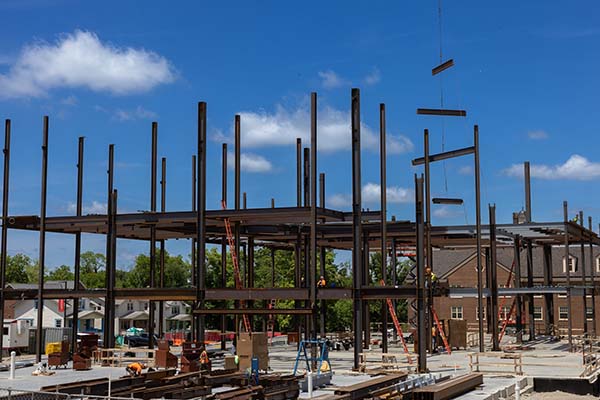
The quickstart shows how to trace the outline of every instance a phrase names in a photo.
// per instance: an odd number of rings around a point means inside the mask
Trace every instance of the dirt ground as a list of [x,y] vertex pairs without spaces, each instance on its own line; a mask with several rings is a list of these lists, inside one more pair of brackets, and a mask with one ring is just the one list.
[[590,400],[597,399],[597,397],[590,395],[576,395],[558,391],[554,392],[540,393],[530,393],[526,395],[522,395],[520,399],[527,400],[561,400],[565,399],[582,400]]

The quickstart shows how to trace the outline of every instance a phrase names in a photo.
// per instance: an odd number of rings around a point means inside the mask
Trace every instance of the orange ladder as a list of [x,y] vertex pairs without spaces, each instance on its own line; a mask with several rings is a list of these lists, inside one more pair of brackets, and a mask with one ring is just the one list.
[[451,347],[450,347],[443,329],[434,308],[433,309],[433,305],[431,305],[431,312],[434,318],[439,333],[442,338],[445,347],[448,354],[450,355],[451,353]]
[[[224,218],[224,223],[226,231],[228,243],[232,261],[234,272],[234,276],[235,286],[238,290],[243,288],[242,282],[240,277],[240,273],[234,238],[232,232],[230,223],[229,218]],[[251,325],[248,317],[246,314],[242,314],[244,327],[247,332],[251,333]],[[222,200],[222,206],[223,210],[227,210],[226,202]],[[243,300],[240,300],[240,308],[245,308],[244,305],[245,305]]]
[[[399,336],[409,363],[412,364],[412,359],[409,352],[408,348],[404,339],[403,333],[394,308],[393,303],[388,297],[386,300],[388,306],[389,312],[391,316],[396,330]],[[381,285],[385,287],[385,282],[381,279]],[[383,334],[387,335],[387,326]]]

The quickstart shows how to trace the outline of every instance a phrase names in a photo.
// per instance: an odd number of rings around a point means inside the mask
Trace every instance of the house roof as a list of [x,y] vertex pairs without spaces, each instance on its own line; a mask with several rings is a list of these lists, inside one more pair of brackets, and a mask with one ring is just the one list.
[[[437,275],[441,277],[447,274],[468,259],[474,256],[476,251],[472,249],[464,250],[457,250],[441,249],[433,251],[433,268]],[[552,269],[554,278],[566,277],[566,274],[563,270],[564,246],[552,246]],[[543,268],[544,260],[542,247],[534,247],[532,250],[533,272],[534,278],[543,278]],[[513,248],[501,247],[497,249],[497,262],[510,269],[513,264],[514,258],[514,252]],[[569,254],[577,260],[577,272],[571,274],[571,276],[576,278],[580,277],[582,261],[581,252],[581,246],[577,245],[569,247]],[[527,276],[527,252],[524,248],[520,253],[521,275],[523,277]],[[590,257],[589,246],[584,248],[585,266],[586,274],[589,276]],[[597,260],[600,256],[600,249],[594,247],[592,263],[595,273]],[[483,255],[485,258],[485,250]]]
[[148,311],[132,311],[127,313],[120,317],[121,320],[146,320],[150,317]]
[[[78,315],[78,319],[80,320],[95,319],[103,319],[105,315],[101,312],[96,310],[86,310],[84,311],[80,311]],[[71,319],[73,318],[73,314],[72,313],[67,316],[67,319]]]
[[[61,281],[51,280],[44,282],[44,289],[65,289],[65,283],[67,289],[74,289],[74,280],[68,281]],[[8,283],[7,287],[18,290],[37,289],[39,284],[35,283]],[[80,281],[80,286],[85,287]]]

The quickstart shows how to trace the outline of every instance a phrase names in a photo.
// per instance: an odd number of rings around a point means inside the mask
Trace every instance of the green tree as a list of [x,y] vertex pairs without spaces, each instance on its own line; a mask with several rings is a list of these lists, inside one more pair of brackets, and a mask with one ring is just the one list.
[[71,281],[74,279],[74,275],[69,266],[65,265],[62,265],[57,268],[49,272],[46,277],[46,280],[65,281]]
[[[189,287],[191,269],[190,264],[185,261],[181,255],[175,256],[171,256],[165,250],[165,287],[170,288],[174,288]],[[131,288],[144,288],[150,286],[150,257],[145,254],[141,254],[136,257],[134,265],[130,271],[122,274],[123,286]],[[159,283],[160,261],[160,250],[157,248],[155,267],[155,281],[157,287]]]
[[23,254],[19,253],[13,256],[7,256],[6,279],[6,283],[28,283],[29,280],[27,272],[28,267],[34,264],[30,258]]

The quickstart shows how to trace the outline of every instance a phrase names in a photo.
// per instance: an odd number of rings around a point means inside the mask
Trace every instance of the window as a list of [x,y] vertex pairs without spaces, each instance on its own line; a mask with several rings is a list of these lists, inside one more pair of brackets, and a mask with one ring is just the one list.
[[85,301],[84,299],[80,299],[79,302],[79,310],[84,310],[85,308]]
[[3,335],[7,336],[9,333],[9,328],[7,327],[3,327]]
[[568,320],[568,307],[559,307],[559,320]]
[[500,320],[503,321],[507,319],[510,315],[510,307],[505,306],[504,305],[500,311]]
[[38,299],[34,300],[34,309],[37,310],[38,308],[38,300],[36,300]]
[[[479,320],[479,307],[476,307],[476,312],[475,319],[478,320]],[[487,308],[483,307],[483,313],[482,311],[483,316],[483,320],[486,320],[486,309]]]
[[56,319],[54,320],[55,324],[55,327],[59,328],[62,327],[62,320],[60,319]]
[[600,273],[600,256],[596,257],[596,272],[599,273]]
[[178,306],[172,306],[171,309],[171,314],[174,315],[178,315],[180,312],[180,307]]
[[593,312],[592,307],[586,307],[586,319],[588,320],[592,320],[593,318]]
[[457,319],[462,320],[463,318],[463,307],[461,306],[452,306],[451,309],[451,319]]
[[[577,259],[574,257],[573,256],[569,256],[569,267],[570,273],[573,273],[577,271]],[[563,272],[567,273],[565,259],[563,256]]]
[[129,302],[127,304],[127,311],[133,311],[133,303]]
[[150,305],[146,302],[145,304],[144,302],[144,310],[148,310],[149,306]]
[[543,320],[542,306],[535,306],[533,316],[534,314],[534,320],[539,321]]

